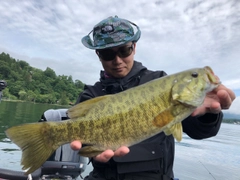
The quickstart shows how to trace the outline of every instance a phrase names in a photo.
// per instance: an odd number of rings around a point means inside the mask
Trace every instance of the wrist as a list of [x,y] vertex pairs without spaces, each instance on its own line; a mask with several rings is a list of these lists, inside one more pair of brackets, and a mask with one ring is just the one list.
[[222,112],[221,112],[217,114],[209,113],[204,114],[206,115],[200,116],[199,115],[198,120],[203,124],[208,125],[212,125],[216,124],[219,120],[222,120]]

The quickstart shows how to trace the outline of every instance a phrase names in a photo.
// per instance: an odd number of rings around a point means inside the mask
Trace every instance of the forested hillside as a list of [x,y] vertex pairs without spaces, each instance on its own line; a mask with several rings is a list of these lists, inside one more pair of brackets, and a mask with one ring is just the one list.
[[19,100],[36,102],[41,103],[51,103],[53,104],[58,103],[62,105],[69,104],[71,102],[75,102],[79,94],[83,90],[84,84],[79,80],[73,81],[72,76],[56,75],[55,71],[48,67],[47,67],[45,71],[32,67],[24,60],[16,60],[9,55],[4,52],[0,54],[0,80],[5,80],[7,83],[7,87],[3,91],[3,99],[14,100]]

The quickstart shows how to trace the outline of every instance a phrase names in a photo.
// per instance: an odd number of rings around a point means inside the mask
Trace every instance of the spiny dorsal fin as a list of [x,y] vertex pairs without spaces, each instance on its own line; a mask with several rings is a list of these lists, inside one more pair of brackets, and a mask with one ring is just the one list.
[[70,108],[67,112],[69,118],[72,119],[84,116],[88,113],[89,109],[90,109],[98,102],[99,102],[104,99],[108,96],[111,96],[109,95],[104,95],[106,96],[101,96],[94,98],[88,100],[80,103]]
[[176,124],[175,124],[169,128],[168,127],[165,131],[164,129],[164,133],[167,135],[171,135],[171,133],[178,142],[182,140],[182,126],[181,122]]

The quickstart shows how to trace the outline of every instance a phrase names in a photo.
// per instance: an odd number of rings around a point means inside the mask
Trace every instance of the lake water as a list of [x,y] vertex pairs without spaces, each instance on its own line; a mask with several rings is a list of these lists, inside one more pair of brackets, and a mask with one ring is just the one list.
[[[181,180],[240,180],[240,125],[228,124],[222,123],[218,136],[203,140],[194,140],[185,135],[184,134],[183,139],[179,144],[177,141],[176,146],[175,161],[174,168],[175,176]],[[6,102],[2,101],[0,104],[0,168],[15,170],[21,170],[20,164],[21,152],[16,145],[9,142],[4,133],[7,128],[15,125],[30,122],[35,122],[39,120],[43,112],[48,109],[61,108],[61,107],[52,105],[15,102]],[[83,176],[87,175],[92,169],[91,165],[88,165],[86,170],[83,174]]]

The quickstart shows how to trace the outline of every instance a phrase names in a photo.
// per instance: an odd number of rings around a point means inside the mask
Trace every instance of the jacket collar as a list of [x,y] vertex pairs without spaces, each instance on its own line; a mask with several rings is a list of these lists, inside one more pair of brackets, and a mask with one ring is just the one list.
[[124,90],[130,88],[129,86],[132,86],[130,85],[131,81],[133,84],[135,80],[135,84],[138,79],[138,82],[140,77],[140,73],[141,71],[148,69],[142,65],[142,63],[136,61],[135,60],[132,68],[130,72],[125,77],[121,78],[106,77],[105,72],[103,71],[100,72],[100,81],[103,86],[104,89],[109,93],[116,93]]

